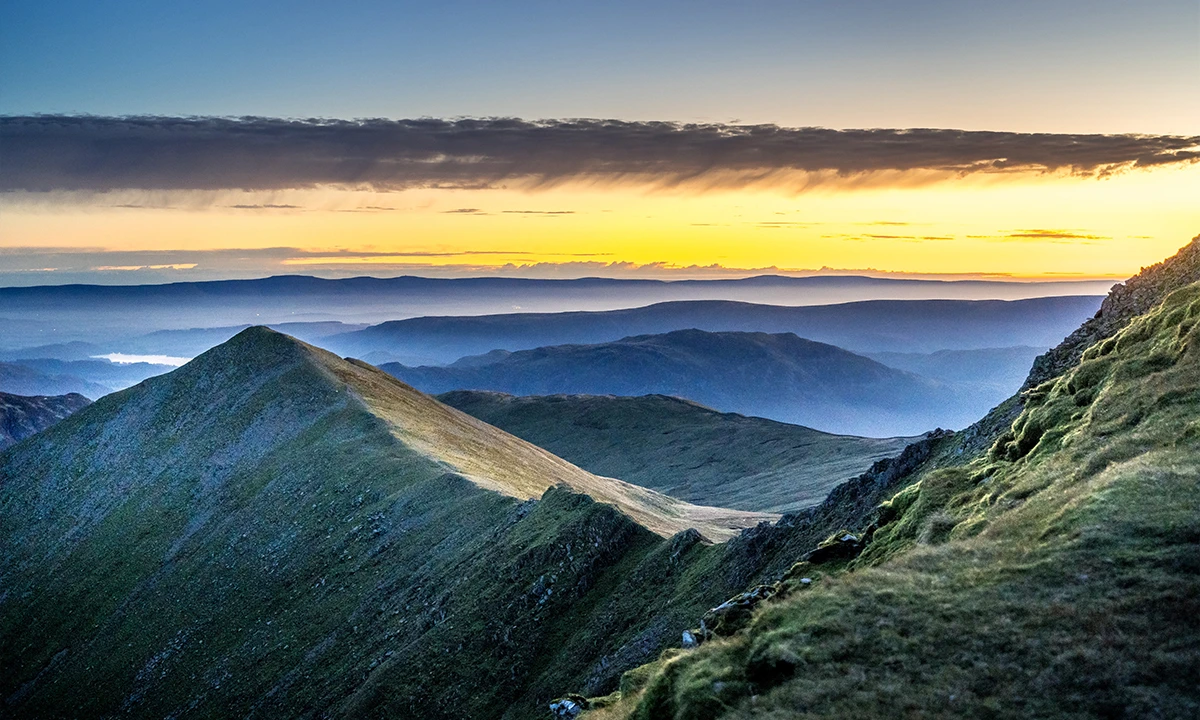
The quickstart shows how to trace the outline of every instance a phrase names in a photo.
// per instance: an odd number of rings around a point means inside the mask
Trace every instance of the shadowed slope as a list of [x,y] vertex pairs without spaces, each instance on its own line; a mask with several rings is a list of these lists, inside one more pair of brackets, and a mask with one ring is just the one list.
[[0,393],[0,451],[24,438],[46,429],[69,415],[90,404],[89,399],[77,394],[57,396],[24,396]]
[[633,397],[570,395],[520,397],[481,391],[457,391],[440,395],[437,399],[527,440],[596,473],[619,478],[692,502],[760,511],[787,512],[819,503],[834,486],[865,471],[876,460],[897,455],[915,438],[866,438],[826,434],[809,428],[734,414],[720,413],[688,401],[660,395]]
[[[572,491],[567,485],[590,486],[643,515],[666,507],[659,531],[703,511],[650,491],[599,478],[418,393],[373,368],[353,364],[268,330],[251,329],[181,368],[105,398],[0,454],[0,667],[0,697],[5,717],[339,717],[536,718],[558,686],[612,687],[620,671],[648,660],[676,638],[690,616],[734,587],[713,567],[728,543],[710,545],[693,529],[663,539],[613,507]],[[710,511],[750,521],[755,514]],[[549,488],[536,500],[524,500],[538,487]],[[713,534],[730,531],[713,522]]]

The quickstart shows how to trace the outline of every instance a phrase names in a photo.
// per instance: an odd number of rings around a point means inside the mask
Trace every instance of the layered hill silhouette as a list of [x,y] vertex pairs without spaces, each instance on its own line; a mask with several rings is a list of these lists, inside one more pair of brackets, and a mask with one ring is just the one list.
[[726,332],[721,334],[686,329],[661,335],[639,336],[604,344],[555,346],[467,359],[448,367],[409,367],[389,363],[380,367],[424,392],[438,393],[458,389],[489,390],[521,395],[578,394],[646,395],[661,394],[686,398],[718,410],[764,417],[832,432],[881,437],[918,434],[938,426],[964,425],[975,419],[955,388],[889,367],[841,349],[786,334]]
[[1008,301],[988,300],[874,300],[831,305],[794,307],[725,301],[689,301],[665,302],[634,309],[599,312],[515,313],[469,317],[423,317],[388,322],[327,339],[322,345],[340,354],[356,356],[378,364],[390,361],[411,365],[445,365],[465,356],[482,354],[495,350],[515,351],[562,344],[599,344],[632,336],[658,334],[687,329],[786,333],[860,352],[932,353],[941,350],[981,349],[1022,345],[1050,348],[1096,312],[1102,298],[1097,296],[1067,296]]
[[423,395],[373,367],[348,361],[263,328],[252,328],[182,368],[106,397],[0,455],[0,540],[8,550],[0,560],[6,591],[0,597],[0,690],[8,715],[18,717],[193,714],[200,717],[321,714],[337,716],[528,717],[564,683],[613,688],[620,670],[650,658],[677,636],[685,618],[761,569],[761,559],[743,560],[743,574],[718,569],[727,545],[707,543],[774,516],[691,505],[634,485],[595,475]]
[[997,401],[1007,398],[1024,383],[1034,359],[1044,352],[1042,348],[1027,346],[965,350],[942,350],[932,353],[906,353],[888,352],[866,353],[865,356],[889,366],[943,382],[968,386],[979,392],[998,393]]
[[60,368],[41,368],[16,362],[0,362],[0,392],[28,396],[51,396],[71,394],[79,394],[93,400],[113,391],[111,387],[64,371]]
[[[256,279],[133,285],[64,285],[0,288],[0,351],[81,341],[103,344],[108,352],[132,352],[112,344],[154,331],[252,324],[309,323],[316,332],[322,323],[377,323],[411,317],[576,310],[601,311],[642,306],[667,301],[722,300],[789,305],[811,305],[854,301],[863,299],[986,298],[1012,299],[1067,295],[1103,295],[1111,282],[1044,282],[942,281],[844,276],[791,277],[763,276],[743,279],[678,281],[595,278],[560,280],[501,277],[455,278],[424,278],[420,277],[323,279],[309,276],[289,275]],[[680,328],[630,330],[602,339],[552,339],[535,345],[616,339],[628,335]],[[232,333],[193,352],[182,352],[182,347],[156,344],[155,353],[190,356],[231,337]],[[313,335],[294,325],[282,331],[311,342]],[[156,338],[186,343],[201,337]],[[505,345],[499,344],[460,354],[475,354]],[[347,350],[343,353],[362,357],[364,352]]]
[[91,401],[81,395],[73,394],[58,396],[22,396],[0,392],[0,450],[51,426],[75,412],[89,405]]
[[[1200,537],[1200,438],[1196,418],[1200,403],[1200,283],[1193,283],[1200,238],[1178,255],[1114,290],[1102,315],[1069,338],[1033,369],[1014,421],[994,436],[984,452],[974,453],[975,437],[949,438],[938,452],[892,477],[887,500],[800,557],[778,582],[757,586],[704,614],[697,649],[668,651],[656,662],[625,674],[619,692],[601,698],[565,697],[554,706],[590,718],[761,718],[794,716],[840,718],[903,715],[918,717],[1193,717],[1200,708],[1200,632],[1193,620],[1200,607],[1200,580],[1195,553]],[[972,430],[987,433],[991,426],[983,422]]]
[[73,383],[94,393],[93,398],[131,386],[147,378],[173,370],[175,366],[144,362],[117,363],[104,359],[62,360],[50,358],[16,359],[3,365],[11,368],[17,366],[28,369],[43,377],[54,378],[68,387]]
[[820,503],[833,487],[867,470],[874,462],[900,453],[914,438],[868,438],[828,434],[801,426],[717,411],[677,398],[659,395],[632,397],[569,395],[517,397],[495,392],[456,391],[438,395],[438,400],[522,438],[599,475],[615,477],[694,503],[756,511],[789,512]]

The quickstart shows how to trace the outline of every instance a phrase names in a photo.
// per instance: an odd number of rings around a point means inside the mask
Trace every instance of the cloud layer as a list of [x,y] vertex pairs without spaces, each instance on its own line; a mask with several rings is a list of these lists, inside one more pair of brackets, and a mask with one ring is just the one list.
[[[849,275],[903,279],[962,280],[1025,280],[1005,273],[925,273],[881,270],[872,268],[783,268],[776,266],[738,267],[716,263],[704,265],[657,262],[638,263],[605,257],[601,254],[563,254],[552,260],[539,259],[531,253],[504,251],[418,252],[383,252],[340,250],[316,250],[291,247],[113,251],[98,247],[0,247],[0,287],[78,283],[127,284],[250,278],[287,274],[313,275],[324,278],[414,275],[429,277],[511,277],[553,279],[592,277],[673,280],[698,279],[729,279],[768,275],[792,276]],[[1094,282],[1086,287],[1060,286],[1043,294],[1103,294],[1112,280]],[[1064,273],[1041,278],[1047,281],[1094,281],[1094,277]],[[515,259],[496,264],[496,256],[511,256]]]
[[691,124],[605,120],[433,119],[399,120],[291,120],[264,118],[24,116],[0,118],[0,191],[222,190],[235,189],[265,191],[326,186],[391,190],[419,187],[487,188],[503,184],[532,187],[575,181],[609,183],[640,182],[668,186],[728,187],[859,178],[921,173],[949,177],[980,173],[1046,172],[1091,175],[1200,160],[1200,136],[1035,134],[927,129],[839,130],[752,125]]

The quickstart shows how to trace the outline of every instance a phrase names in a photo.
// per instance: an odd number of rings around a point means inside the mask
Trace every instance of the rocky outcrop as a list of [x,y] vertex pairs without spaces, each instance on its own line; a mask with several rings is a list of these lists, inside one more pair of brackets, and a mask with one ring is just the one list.
[[1171,292],[1200,279],[1200,237],[1197,237],[1171,258],[1142,270],[1139,274],[1113,287],[1095,316],[1084,323],[1056,347],[1036,358],[1020,392],[991,410],[986,416],[958,433],[955,445],[951,452],[958,462],[964,462],[989,450],[998,438],[1006,432],[1023,410],[1023,393],[1062,374],[1077,364],[1085,351],[1093,345],[1114,335],[1134,318],[1154,308]]
[[1200,236],[1197,236],[1174,256],[1147,268],[1125,282],[1114,286],[1097,313],[1056,347],[1036,359],[1023,389],[1029,389],[1057,377],[1078,363],[1084,351],[1098,342],[1114,335],[1134,318],[1152,310],[1171,292],[1194,282],[1200,281]]
[[568,720],[578,717],[583,712],[591,707],[591,703],[585,698],[579,695],[570,695],[556,699],[549,703],[549,707],[552,717]]

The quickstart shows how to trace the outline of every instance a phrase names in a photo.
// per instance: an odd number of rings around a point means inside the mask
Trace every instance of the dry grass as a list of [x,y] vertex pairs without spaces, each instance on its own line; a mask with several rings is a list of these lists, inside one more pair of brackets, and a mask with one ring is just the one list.
[[762,521],[776,519],[778,515],[695,505],[620,480],[593,475],[549,452],[439,402],[378,369],[360,361],[347,362],[323,350],[307,346],[321,366],[352,390],[376,416],[386,422],[396,438],[420,453],[445,463],[447,468],[462,475],[479,486],[519,499],[539,498],[548,488],[561,484],[616,507],[643,526],[666,538],[693,527],[711,541],[721,542]]

